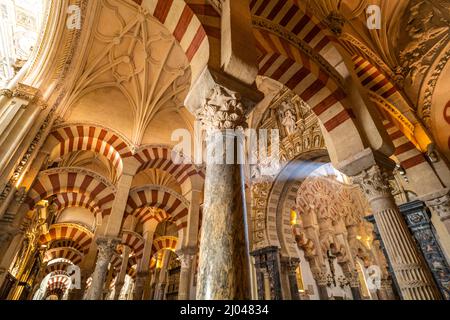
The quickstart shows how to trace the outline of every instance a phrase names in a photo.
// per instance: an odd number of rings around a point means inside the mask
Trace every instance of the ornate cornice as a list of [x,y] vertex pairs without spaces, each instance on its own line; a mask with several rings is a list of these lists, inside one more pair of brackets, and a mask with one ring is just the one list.
[[423,121],[425,125],[428,129],[431,129],[431,116],[432,102],[435,89],[442,72],[450,59],[450,50],[447,50],[444,54],[439,61],[429,73],[430,75],[426,83],[424,92],[419,100],[419,101],[423,101],[423,104],[419,105],[418,115]]

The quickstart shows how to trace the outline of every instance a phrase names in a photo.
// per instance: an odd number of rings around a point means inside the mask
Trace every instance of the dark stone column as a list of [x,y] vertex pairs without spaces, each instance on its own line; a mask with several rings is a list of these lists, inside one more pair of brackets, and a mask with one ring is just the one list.
[[268,274],[269,278],[270,286],[270,292],[271,300],[282,300],[282,294],[280,272],[280,264],[279,251],[278,247],[269,247],[257,250],[251,253],[255,260],[255,265],[258,276],[258,291],[260,300],[265,300],[264,289],[264,276],[262,270],[266,270]]
[[446,300],[450,300],[450,270],[445,257],[439,244],[433,227],[430,220],[431,214],[423,201],[416,200],[399,206],[400,212],[405,216],[408,226],[424,256],[441,293]]
[[287,272],[288,277],[291,300],[300,300],[300,296],[298,290],[297,278],[297,274],[296,271],[299,265],[300,261],[299,259],[291,259],[287,258],[289,259],[282,259],[281,262],[283,266],[282,266]]

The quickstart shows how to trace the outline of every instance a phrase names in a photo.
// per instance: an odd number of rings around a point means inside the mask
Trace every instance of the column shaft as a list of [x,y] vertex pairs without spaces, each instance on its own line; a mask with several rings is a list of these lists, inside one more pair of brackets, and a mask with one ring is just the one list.
[[429,270],[424,262],[422,257],[416,246],[407,226],[396,205],[387,178],[386,172],[377,165],[375,165],[364,171],[354,179],[362,188],[368,199],[370,205],[381,237],[386,248],[386,251],[391,262],[396,278],[404,299],[411,300],[418,300],[441,299],[440,295],[435,285]]

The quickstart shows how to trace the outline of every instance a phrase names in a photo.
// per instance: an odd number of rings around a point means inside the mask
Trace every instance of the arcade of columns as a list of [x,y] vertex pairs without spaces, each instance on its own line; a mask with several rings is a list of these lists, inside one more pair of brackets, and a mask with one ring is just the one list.
[[[338,6],[327,1],[277,0],[48,0],[45,23],[37,50],[0,95],[0,299],[206,299],[332,299],[340,289],[351,299],[450,299],[450,219],[449,127],[445,81],[450,76],[448,26],[441,25],[447,4],[434,5],[424,1],[375,1],[381,8],[382,31],[368,29],[365,1],[342,0]],[[271,159],[251,166],[238,164],[237,157],[243,148],[230,128],[279,129],[281,165],[275,167]],[[173,131],[181,128],[193,137],[197,120],[207,134],[208,146],[222,145],[224,141],[234,141],[234,164],[196,164],[175,146]],[[80,28],[67,28],[67,6],[80,8]],[[215,159],[226,159],[230,154],[215,154]],[[409,37],[398,38],[405,29]]]

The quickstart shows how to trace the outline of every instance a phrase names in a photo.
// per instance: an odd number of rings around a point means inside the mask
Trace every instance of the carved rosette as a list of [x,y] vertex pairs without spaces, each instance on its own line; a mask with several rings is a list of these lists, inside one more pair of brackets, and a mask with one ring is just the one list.
[[376,198],[387,197],[391,196],[391,189],[388,180],[388,173],[377,165],[375,165],[365,170],[358,175],[353,177],[353,182],[359,185],[364,193],[367,197],[369,201],[376,199]]
[[243,129],[247,127],[245,112],[245,107],[241,101],[241,97],[239,93],[230,90],[218,85],[216,85],[211,91],[210,95],[204,103],[201,109],[197,112],[197,116],[207,130],[226,130]]

